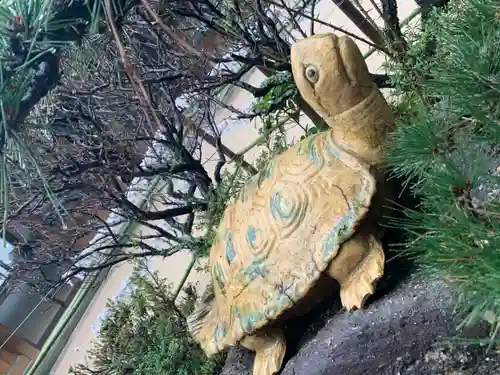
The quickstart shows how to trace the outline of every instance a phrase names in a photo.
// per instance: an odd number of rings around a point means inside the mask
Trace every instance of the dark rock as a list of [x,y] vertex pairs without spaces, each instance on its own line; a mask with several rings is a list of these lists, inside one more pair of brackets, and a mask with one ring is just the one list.
[[254,357],[254,353],[253,353],[246,349],[241,347],[235,347],[229,351],[227,356],[225,365],[220,375],[251,375]]
[[[280,375],[438,375],[483,375],[500,373],[500,354],[493,350],[487,355],[483,347],[476,346],[462,347],[453,337],[485,337],[488,333],[487,326],[480,326],[460,332],[456,330],[457,325],[454,312],[455,303],[454,292],[437,281],[424,281],[418,277],[413,277],[363,309],[349,313],[336,311],[319,331],[306,339],[287,361]],[[235,348],[230,352],[224,369],[221,375],[251,375],[252,353],[240,348]]]

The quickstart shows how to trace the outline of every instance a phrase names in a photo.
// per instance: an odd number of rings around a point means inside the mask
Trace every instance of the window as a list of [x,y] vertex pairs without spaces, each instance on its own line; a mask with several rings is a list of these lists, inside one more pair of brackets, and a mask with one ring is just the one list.
[[10,266],[12,262],[11,257],[11,252],[13,248],[12,244],[0,237],[0,286],[8,279],[10,272],[12,268]]

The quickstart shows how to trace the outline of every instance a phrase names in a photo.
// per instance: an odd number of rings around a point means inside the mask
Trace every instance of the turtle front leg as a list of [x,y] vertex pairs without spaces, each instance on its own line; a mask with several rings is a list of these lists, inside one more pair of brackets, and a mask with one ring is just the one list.
[[367,298],[374,293],[375,287],[375,282],[383,276],[385,256],[380,242],[373,234],[373,232],[362,226],[358,230],[351,238],[342,245],[337,255],[331,262],[327,271],[330,276],[338,281],[340,285],[340,294],[342,305],[348,310],[355,308],[362,308]]
[[258,332],[253,335],[248,335],[243,338],[240,343],[243,347],[256,352],[253,368],[253,375],[273,375],[278,373],[282,365],[286,350],[286,341],[282,331],[276,328],[269,328]]

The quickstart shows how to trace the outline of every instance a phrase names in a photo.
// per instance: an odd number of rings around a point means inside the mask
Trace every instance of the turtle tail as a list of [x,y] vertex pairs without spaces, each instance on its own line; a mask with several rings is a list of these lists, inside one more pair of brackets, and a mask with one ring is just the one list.
[[215,298],[213,285],[210,284],[203,295],[200,304],[195,309],[187,318],[187,328],[194,340],[198,342],[207,356],[215,355],[219,350],[213,336],[211,327],[215,326],[217,321],[216,312],[214,309]]

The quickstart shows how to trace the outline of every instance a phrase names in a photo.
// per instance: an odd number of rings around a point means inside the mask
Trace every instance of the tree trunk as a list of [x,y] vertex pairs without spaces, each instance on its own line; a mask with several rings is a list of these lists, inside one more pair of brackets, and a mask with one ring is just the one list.
[[313,122],[316,126],[326,121],[301,97],[299,97],[298,101],[297,99],[297,104],[301,111],[309,117]]
[[356,7],[348,0],[332,0],[341,11],[363,32],[371,41],[381,49],[385,49],[385,43],[382,35],[379,29],[374,27]]

